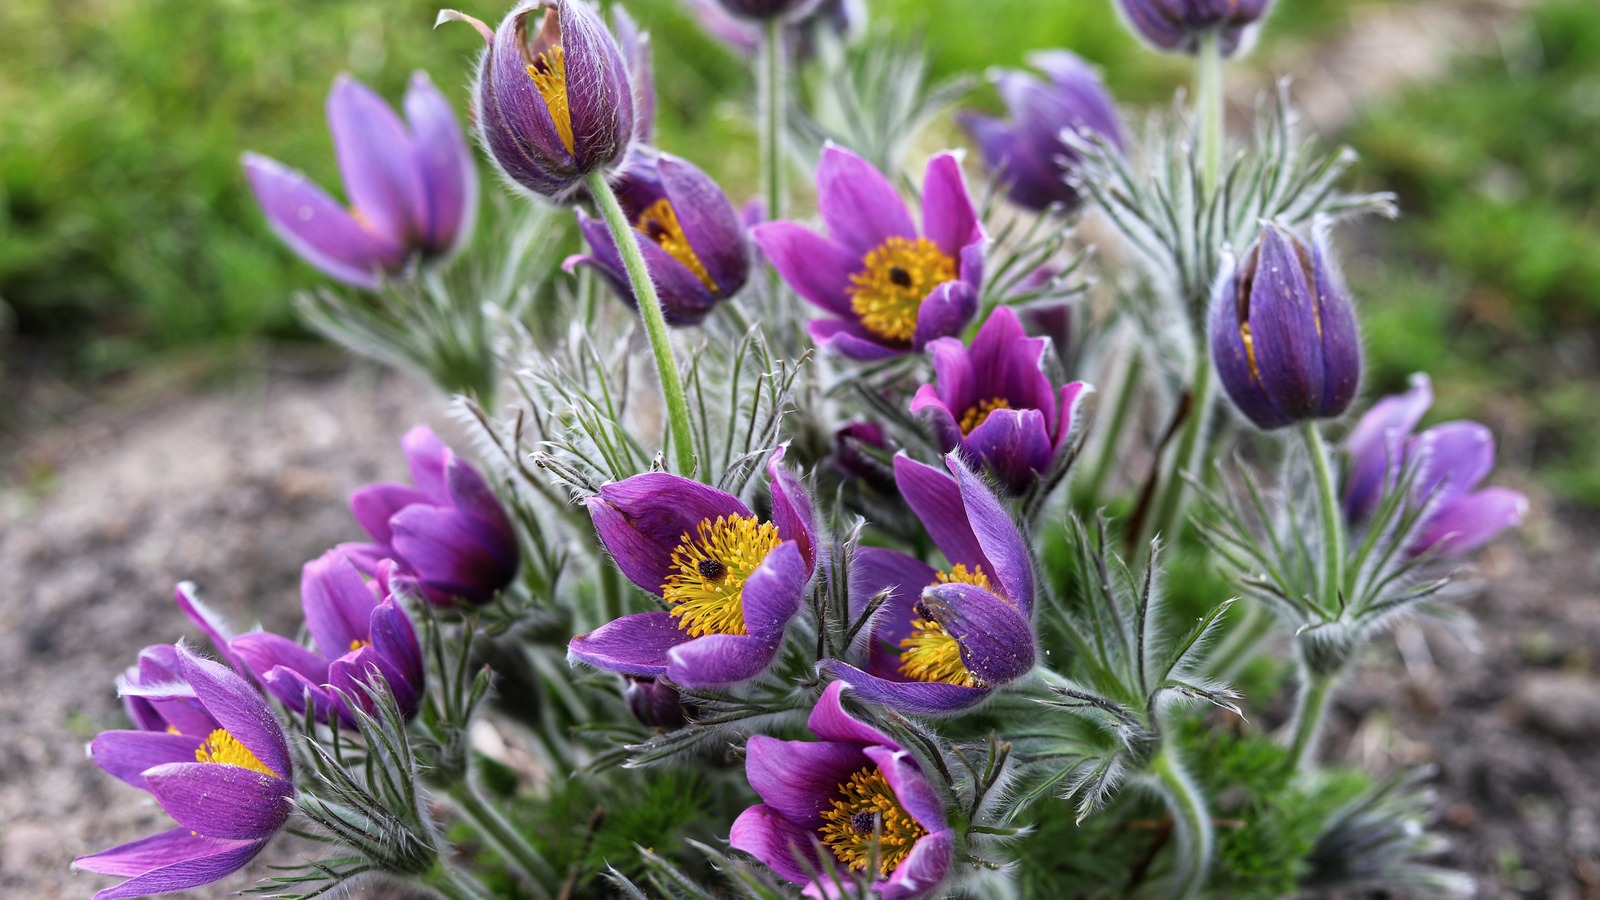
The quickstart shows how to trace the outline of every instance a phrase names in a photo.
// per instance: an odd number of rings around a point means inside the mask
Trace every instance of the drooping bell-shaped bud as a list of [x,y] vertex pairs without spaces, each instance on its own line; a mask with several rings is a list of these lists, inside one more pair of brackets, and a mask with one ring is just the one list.
[[1203,35],[1212,30],[1218,30],[1221,53],[1225,56],[1231,56],[1247,43],[1254,26],[1265,16],[1273,0],[1120,0],[1120,7],[1136,33],[1157,48],[1166,51],[1192,53],[1197,51]]
[[654,728],[675,729],[687,724],[686,708],[679,692],[671,684],[649,676],[636,676],[624,675],[627,686],[624,692],[624,697],[632,714],[643,725]]
[[1320,234],[1310,247],[1282,227],[1265,224],[1260,237],[1220,287],[1213,306],[1210,339],[1218,378],[1237,407],[1257,426],[1267,431],[1311,419],[1336,417],[1348,408],[1358,389],[1361,372],[1361,348],[1352,304]]
[[590,172],[610,172],[622,163],[635,136],[635,102],[628,61],[597,13],[585,0],[522,0],[492,32],[483,22],[452,10],[441,12],[440,20],[462,20],[474,25],[489,43],[474,85],[474,118],[483,145],[498,168],[511,181],[533,193],[556,201],[567,200]]

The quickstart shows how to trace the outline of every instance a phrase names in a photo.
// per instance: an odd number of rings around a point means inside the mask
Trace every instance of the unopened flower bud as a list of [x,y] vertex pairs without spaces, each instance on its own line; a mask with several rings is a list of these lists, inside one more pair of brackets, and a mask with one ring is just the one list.
[[624,696],[633,715],[640,723],[652,728],[675,729],[687,724],[684,704],[678,691],[672,685],[648,676],[624,676],[627,683]]
[[1245,43],[1253,26],[1266,14],[1273,0],[1121,0],[1121,8],[1135,31],[1160,50],[1191,53],[1197,52],[1202,35],[1214,29],[1219,31],[1220,48],[1224,56],[1231,56]]

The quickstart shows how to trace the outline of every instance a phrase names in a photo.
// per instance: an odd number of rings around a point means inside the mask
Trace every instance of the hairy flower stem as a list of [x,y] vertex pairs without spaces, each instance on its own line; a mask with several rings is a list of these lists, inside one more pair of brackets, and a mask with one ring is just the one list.
[[1173,872],[1167,896],[1174,898],[1187,898],[1199,896],[1208,876],[1214,850],[1214,832],[1210,812],[1198,787],[1185,771],[1170,747],[1164,745],[1149,763],[1149,770],[1156,780],[1156,784],[1174,819],[1174,831],[1177,839]]
[[1200,130],[1200,140],[1202,185],[1208,198],[1217,190],[1221,177],[1225,127],[1223,61],[1221,50],[1221,28],[1213,28],[1201,36],[1197,60],[1197,107],[1196,114]]
[[1319,497],[1322,528],[1321,542],[1324,558],[1319,587],[1318,605],[1329,615],[1336,614],[1342,607],[1341,595],[1344,579],[1345,535],[1337,489],[1325,442],[1313,421],[1305,421],[1299,429],[1312,465]]
[[[784,148],[785,97],[782,25],[777,18],[766,21],[757,74],[760,116],[761,183],[767,221],[777,221],[783,218],[786,203],[783,184]],[[777,310],[777,297],[782,285],[776,270],[769,265],[764,267],[769,308]]]
[[1081,490],[1080,496],[1084,498],[1086,509],[1098,509],[1100,493],[1116,455],[1118,438],[1122,431],[1137,395],[1138,380],[1142,374],[1143,362],[1142,356],[1136,348],[1131,355],[1116,397],[1111,419],[1104,432],[1106,437],[1096,465],[1089,480]]
[[1304,773],[1313,769],[1320,736],[1328,707],[1334,691],[1336,677],[1334,673],[1315,672],[1309,666],[1301,665],[1301,678],[1291,732],[1290,757],[1297,772]]
[[665,400],[669,429],[680,475],[692,476],[695,469],[695,456],[688,405],[656,289],[650,277],[635,231],[630,224],[613,190],[601,172],[597,171],[586,176],[585,182],[603,217],[625,266],[653,352]]
[[555,869],[499,812],[494,806],[485,800],[469,777],[450,789],[450,794],[466,817],[487,840],[506,856],[513,866],[521,870],[529,880],[529,889],[535,897],[547,900],[550,896],[544,886],[559,883],[560,879]]

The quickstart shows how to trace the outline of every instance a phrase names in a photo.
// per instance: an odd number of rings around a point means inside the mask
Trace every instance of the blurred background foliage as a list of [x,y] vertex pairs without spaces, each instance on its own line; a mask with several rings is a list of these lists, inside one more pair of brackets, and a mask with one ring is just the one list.
[[[394,99],[415,67],[463,99],[480,39],[465,26],[431,29],[439,0],[8,0],[0,6],[0,324],[10,334],[12,366],[46,365],[89,378],[263,339],[310,339],[291,314],[290,296],[320,280],[269,235],[239,173],[238,154],[248,148],[281,159],[333,188],[338,181],[321,109],[333,75],[347,70]],[[1592,0],[1530,0],[1531,13],[1483,56],[1461,59],[1440,83],[1413,86],[1364,110],[1342,139],[1362,152],[1361,180],[1400,192],[1404,218],[1342,236],[1348,269],[1364,310],[1373,391],[1395,389],[1417,368],[1434,373],[1443,416],[1477,415],[1501,429],[1503,453],[1533,467],[1565,498],[1600,507],[1600,442],[1594,439],[1600,376],[1600,152],[1600,4]],[[935,78],[1019,64],[1031,50],[1065,45],[1103,67],[1112,90],[1129,106],[1162,104],[1189,75],[1184,62],[1145,51],[1119,25],[1110,0],[867,0],[876,23],[924,33]],[[751,78],[745,61],[704,34],[678,0],[631,0],[626,5],[654,34],[662,145],[692,157],[739,198],[754,192],[754,135],[746,114]],[[1460,0],[1280,0],[1262,40],[1265,50],[1335,38],[1375,7]],[[464,2],[464,11],[494,20],[503,4]],[[984,88],[974,102],[994,103]]]

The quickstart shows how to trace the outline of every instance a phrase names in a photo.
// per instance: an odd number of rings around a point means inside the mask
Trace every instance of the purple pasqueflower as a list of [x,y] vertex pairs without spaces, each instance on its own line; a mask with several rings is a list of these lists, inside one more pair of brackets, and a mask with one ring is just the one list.
[[928,895],[946,879],[954,859],[955,832],[948,825],[941,797],[913,757],[891,738],[845,711],[840,696],[853,685],[837,680],[826,687],[807,722],[819,741],[784,741],[764,735],[752,735],[746,746],[746,779],[764,803],[746,809],[730,827],[730,846],[754,855],[784,879],[807,886],[804,893],[813,897],[834,897],[829,885],[811,879],[825,871],[819,852],[831,852],[836,866],[853,871],[865,870],[875,854],[881,863],[871,896],[897,900]]
[[[94,894],[94,900],[115,900],[183,890],[212,883],[246,866],[289,819],[295,794],[292,764],[285,732],[261,695],[239,675],[217,663],[196,657],[182,647],[149,649],[141,654],[141,671],[147,658],[169,667],[163,674],[178,676],[162,682],[124,683],[125,692],[136,692],[151,708],[183,713],[180,717],[138,721],[142,730],[102,732],[88,747],[92,760],[105,771],[152,794],[179,827],[73,861],[75,867],[128,880]],[[149,725],[165,720],[163,730],[150,730]]]
[[1219,380],[1239,410],[1261,429],[1270,430],[1313,419],[1335,417],[1346,411],[1358,390],[1361,373],[1361,348],[1353,307],[1325,240],[1320,234],[1310,247],[1281,226],[1265,223],[1258,240],[1220,285],[1213,303],[1210,334],[1211,350]]
[[669,610],[627,615],[570,640],[569,659],[630,676],[665,676],[676,685],[693,688],[728,685],[757,677],[771,665],[817,567],[817,530],[811,502],[796,475],[780,467],[781,449],[770,461],[772,521],[762,522],[735,496],[677,475],[653,471],[604,486],[586,502],[600,539],[621,570],[635,584],[664,600]]
[[675,729],[684,726],[688,721],[686,708],[679,691],[669,683],[650,676],[640,676],[624,675],[625,682],[624,699],[636,720],[650,728]]
[[[474,118],[482,145],[506,180],[534,194],[559,202],[569,198],[591,172],[609,173],[623,163],[636,136],[635,83],[623,50],[587,0],[521,0],[492,32],[482,21],[452,10],[440,12],[440,20],[460,20],[473,25],[488,43],[474,86]],[[528,19],[543,8],[540,19],[531,30]]]
[[472,229],[477,204],[477,176],[472,157],[452,108],[423,71],[413,74],[404,102],[404,123],[378,94],[348,74],[337,77],[327,100],[327,118],[350,206],[345,208],[301,173],[256,153],[243,154],[243,167],[272,230],[304,260],[333,278],[365,289],[376,289],[383,277],[402,271],[414,255],[429,259],[447,256],[465,243]]
[[382,559],[395,560],[397,583],[416,586],[428,602],[445,606],[457,598],[473,603],[487,603],[514,579],[521,561],[517,538],[505,510],[479,472],[451,451],[427,426],[415,426],[401,441],[414,485],[380,482],[360,488],[350,496],[351,511],[374,542],[343,544],[338,547],[363,574],[374,575]]
[[1027,337],[1014,310],[1000,306],[978,331],[970,348],[954,337],[941,338],[929,343],[937,384],[920,386],[909,407],[928,424],[942,452],[958,450],[971,461],[986,464],[1010,493],[1021,494],[1066,452],[1077,423],[1077,403],[1094,388],[1081,381],[1055,387],[1041,369],[1048,340]]
[[773,19],[795,20],[811,14],[822,0],[715,0],[730,15],[743,20],[765,21]]
[[1473,421],[1452,421],[1412,434],[1433,400],[1428,376],[1418,373],[1405,393],[1380,399],[1359,421],[1344,442],[1347,467],[1343,499],[1347,520],[1354,525],[1369,518],[1408,467],[1415,467],[1412,500],[1427,507],[1407,550],[1413,556],[1432,551],[1445,558],[1458,558],[1478,549],[1504,530],[1522,523],[1528,507],[1526,496],[1501,486],[1474,490],[1493,467],[1495,459],[1494,436],[1485,426]]
[[945,458],[951,474],[898,455],[894,467],[900,491],[951,567],[942,571],[895,550],[867,547],[859,549],[851,565],[849,592],[852,617],[865,615],[872,600],[884,593],[887,598],[871,623],[865,671],[835,659],[822,662],[824,672],[852,684],[861,699],[906,713],[943,716],[981,703],[993,689],[1022,677],[1033,668],[1036,656],[1032,619],[1034,576],[1026,541],[994,493],[953,453]]
[[987,167],[1008,183],[1010,199],[1020,206],[1041,212],[1056,202],[1073,209],[1082,199],[1067,180],[1082,156],[1062,139],[1063,132],[1098,133],[1120,150],[1126,145],[1113,100],[1094,70],[1078,56],[1064,49],[1031,54],[1028,61],[1047,76],[1048,83],[1020,70],[1002,70],[996,78],[997,88],[1010,113],[1010,122],[964,110],[957,119],[978,144]]
[[[615,186],[621,206],[641,238],[639,243],[669,325],[692,325],[703,321],[717,303],[733,296],[743,287],[749,275],[750,255],[743,225],[731,202],[711,178],[689,162],[669,154],[639,151]],[[562,266],[568,271],[581,264],[594,268],[635,310],[638,304],[615,242],[605,224],[578,210],[579,228],[592,252],[569,257]]]
[[920,233],[890,180],[859,156],[831,144],[825,149],[817,174],[818,208],[830,235],[825,236],[795,222],[781,221],[758,226],[751,232],[757,244],[781,276],[797,293],[834,316],[810,322],[811,337],[822,345],[856,360],[871,361],[922,350],[933,339],[958,334],[976,313],[983,272],[985,238],[955,155],[948,152],[937,154],[928,163],[923,188],[923,227]]
[[[784,46],[796,59],[807,59],[814,55],[818,33],[826,30],[846,40],[860,33],[865,25],[867,11],[863,0],[823,0],[801,16],[786,23]],[[718,0],[686,0],[688,7],[708,34],[740,53],[753,54],[760,49],[763,39],[763,29],[757,21],[735,16]]]
[[313,648],[263,630],[235,636],[228,648],[267,689],[291,710],[303,709],[308,698],[318,718],[326,722],[336,717],[352,727],[356,720],[344,697],[371,713],[374,707],[364,686],[372,684],[372,674],[381,675],[407,721],[419,710],[425,685],[425,673],[420,645],[411,622],[388,588],[395,564],[387,559],[378,565],[376,582],[368,584],[346,556],[334,549],[303,566],[301,584],[302,605]]
[[1155,47],[1162,50],[1192,53],[1198,52],[1202,36],[1213,30],[1217,30],[1221,53],[1230,57],[1242,47],[1256,23],[1265,16],[1273,0],[1120,0],[1120,7],[1135,31]]

